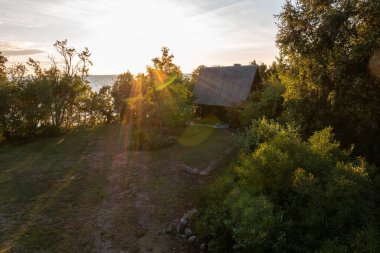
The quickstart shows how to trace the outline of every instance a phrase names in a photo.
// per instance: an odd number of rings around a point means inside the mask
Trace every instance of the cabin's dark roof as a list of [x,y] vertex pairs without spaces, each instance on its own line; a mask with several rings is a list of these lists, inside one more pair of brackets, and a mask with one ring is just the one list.
[[201,69],[196,83],[194,89],[195,100],[194,103],[196,104],[213,105],[227,107],[240,107],[247,99],[251,90],[258,69],[256,65],[243,66],[239,65],[235,66],[221,67],[207,67]]

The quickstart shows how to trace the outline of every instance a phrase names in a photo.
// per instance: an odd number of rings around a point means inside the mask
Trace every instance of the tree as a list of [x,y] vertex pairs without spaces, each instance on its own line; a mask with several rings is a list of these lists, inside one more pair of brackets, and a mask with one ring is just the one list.
[[153,70],[159,70],[166,74],[167,75],[176,75],[177,78],[180,78],[182,75],[182,73],[179,66],[173,63],[174,55],[169,53],[169,48],[165,47],[161,47],[161,52],[162,54],[160,58],[156,57],[152,59],[152,61],[154,68],[148,66],[147,69],[149,73]]
[[118,113],[120,118],[120,122],[132,122],[135,126],[151,127],[155,127],[161,130],[165,127],[171,127],[181,125],[192,116],[193,110],[191,103],[191,93],[188,89],[187,83],[179,67],[173,63],[174,56],[170,54],[168,48],[163,47],[161,57],[152,58],[153,65],[147,67],[147,74],[140,74],[135,77],[129,72],[127,72],[118,76],[112,88],[112,95],[114,99],[115,108]]
[[267,79],[269,71],[268,70],[268,66],[264,63],[260,63],[260,65],[257,64],[256,60],[252,60],[254,61],[250,62],[250,65],[254,65],[258,67],[259,72],[261,80],[264,81]]
[[127,108],[128,104],[127,103],[127,99],[131,97],[131,93],[133,88],[134,82],[134,77],[129,71],[119,75],[113,85],[111,93],[113,97],[115,109],[119,116],[119,120],[121,123],[127,121]]
[[192,91],[194,87],[196,82],[197,82],[198,77],[201,70],[202,69],[206,67],[205,65],[199,65],[197,68],[192,71],[190,79],[190,85],[189,89]]
[[50,125],[57,129],[64,127],[70,127],[79,125],[86,121],[86,101],[91,95],[91,90],[88,82],[86,79],[88,75],[88,67],[92,64],[89,58],[91,55],[86,47],[80,54],[75,49],[68,46],[66,40],[63,41],[57,41],[54,45],[61,57],[61,62],[57,62],[55,59],[51,58],[51,66],[47,69],[43,69],[38,61],[31,59],[25,64],[15,64],[8,70],[5,68],[6,58],[0,55],[0,109],[1,113],[0,118],[0,127],[1,135],[7,137],[28,137],[37,134],[42,129],[47,129]]
[[130,149],[152,149],[166,146],[173,143],[173,139],[169,132],[172,127],[181,126],[192,116],[193,110],[191,102],[191,94],[188,88],[188,82],[184,77],[179,67],[173,62],[174,56],[170,54],[168,48],[163,47],[161,57],[152,58],[152,65],[146,67],[146,74],[140,74],[133,76],[129,71],[118,76],[112,88],[112,96],[114,100],[115,110],[119,116],[120,123],[127,123],[131,126],[130,141]]
[[11,108],[11,98],[12,90],[13,90],[9,84],[7,76],[7,70],[5,65],[7,62],[7,58],[3,56],[0,51],[0,140],[7,137],[10,133],[9,134],[8,123],[8,116],[10,112]]
[[[78,53],[74,48],[68,46],[66,39],[62,41],[56,41],[54,46],[62,58],[63,63],[61,66],[52,58],[52,66],[45,73],[45,77],[51,85],[53,98],[51,106],[52,124],[60,128],[65,120],[67,126],[73,125],[74,115],[78,114],[78,121],[81,121],[80,113],[78,109],[80,106],[80,97],[88,92],[90,88],[87,78],[89,69],[87,68],[93,64],[89,59],[91,55],[86,47],[82,52]],[[75,123],[79,124],[80,122]]]
[[380,140],[380,79],[372,75],[368,69],[368,63],[375,50],[380,48],[380,21],[379,16],[380,2],[376,0],[363,1],[359,0],[311,1],[286,1],[281,12],[278,16],[279,20],[278,25],[277,44],[280,50],[280,78],[286,87],[285,97],[286,116],[289,120],[298,122],[303,128],[306,135],[330,125],[334,127],[337,137],[346,147],[355,142],[357,153],[365,155],[373,161],[377,160]]
[[0,51],[0,84],[4,84],[7,80],[7,76],[6,67],[5,65],[7,61],[7,58],[5,56],[4,57]]
[[191,103],[191,93],[185,83],[184,78],[179,66],[173,63],[174,55],[169,53],[169,49],[166,47],[162,47],[161,51],[162,53],[161,57],[152,59],[153,66],[148,66],[147,69],[148,74],[147,81],[147,92],[146,96],[150,106],[150,112],[149,114],[153,124],[162,129],[163,126],[175,126],[182,125],[192,116],[193,110]]
[[112,95],[112,87],[110,86],[103,86],[98,92],[94,94],[93,100],[94,106],[93,104],[93,109],[100,114],[106,124],[109,124],[113,122],[115,112],[114,109],[114,101]]
[[[283,111],[283,95],[285,91],[285,88],[281,81],[278,77],[277,67],[277,63],[273,62],[269,67],[266,64],[262,63],[258,66],[260,75],[262,82],[259,88],[251,92],[247,103],[244,109],[240,112],[239,116],[240,126],[247,127],[253,122],[251,121],[260,119],[264,117],[268,119],[275,119],[280,117]],[[256,64],[254,60],[251,64]]]

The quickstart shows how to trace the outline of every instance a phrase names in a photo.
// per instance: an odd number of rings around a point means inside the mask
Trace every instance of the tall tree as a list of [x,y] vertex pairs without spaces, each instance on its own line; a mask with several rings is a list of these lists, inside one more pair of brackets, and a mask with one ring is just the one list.
[[153,66],[147,66],[148,78],[148,94],[152,107],[151,114],[155,122],[161,129],[163,125],[179,125],[184,123],[192,113],[192,107],[190,103],[191,95],[190,96],[189,86],[185,84],[184,76],[179,66],[174,63],[174,55],[169,53],[169,49],[166,47],[162,47],[161,51],[162,53],[161,57],[152,59]]
[[7,77],[6,72],[6,67],[5,65],[7,61],[7,58],[5,56],[4,57],[0,51],[0,84],[2,84],[6,81]]
[[368,64],[376,49],[380,49],[380,0],[348,0],[308,1],[304,0],[294,1],[287,0],[284,5],[282,11],[278,16],[278,25],[277,44],[280,50],[281,65],[280,78],[286,86],[285,98],[286,114],[290,120],[298,122],[304,129],[306,134],[310,134],[314,131],[330,125],[334,127],[337,136],[344,144],[349,145],[355,143],[357,152],[368,156],[374,160],[378,155],[380,148],[380,81],[378,77],[372,75],[368,68]]
[[8,84],[6,67],[5,65],[7,61],[7,58],[3,56],[0,51],[0,140],[4,138],[7,133],[7,116],[10,110],[10,94],[11,94],[9,85]]
[[123,122],[127,121],[127,106],[128,108],[127,99],[131,96],[131,92],[133,88],[134,82],[134,77],[129,71],[119,75],[113,85],[111,93],[113,97],[115,109],[119,116],[119,122]]
[[114,101],[112,95],[112,87],[110,86],[103,86],[98,92],[94,94],[93,103],[94,101],[94,109],[98,112],[100,113],[101,117],[103,117],[106,124],[110,124],[113,120],[115,112],[114,107]]
[[[52,104],[52,108],[51,112],[52,116],[53,124],[60,127],[66,119],[66,125],[73,125],[73,115],[78,112],[77,110],[80,105],[80,97],[89,91],[90,87],[87,79],[89,68],[92,64],[90,60],[91,55],[86,47],[82,52],[78,52],[73,48],[68,46],[67,40],[62,41],[56,41],[54,46],[61,57],[63,64],[59,64],[54,60],[52,60],[53,63],[50,69],[46,72],[48,80],[50,81],[53,88],[53,95],[54,99]],[[69,114],[71,117],[67,118]]]

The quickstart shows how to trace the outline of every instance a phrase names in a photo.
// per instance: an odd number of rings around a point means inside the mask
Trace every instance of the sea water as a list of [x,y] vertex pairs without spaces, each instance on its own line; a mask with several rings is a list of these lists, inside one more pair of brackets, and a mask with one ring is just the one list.
[[99,91],[100,88],[104,86],[108,85],[112,86],[114,83],[117,77],[117,75],[91,75],[87,78],[90,83],[91,86],[94,91]]

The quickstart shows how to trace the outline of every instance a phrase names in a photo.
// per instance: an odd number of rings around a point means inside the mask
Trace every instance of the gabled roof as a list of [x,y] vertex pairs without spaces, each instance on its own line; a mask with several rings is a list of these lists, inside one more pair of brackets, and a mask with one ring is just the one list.
[[256,76],[258,73],[258,69],[257,65],[251,65],[247,66],[235,65],[236,66],[220,67],[211,67],[203,68],[200,70],[198,78],[194,88],[195,101],[193,102],[196,104],[213,105],[227,107],[239,107],[246,101],[249,95]]

